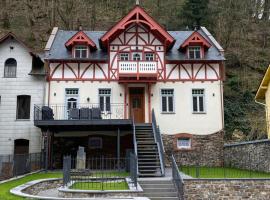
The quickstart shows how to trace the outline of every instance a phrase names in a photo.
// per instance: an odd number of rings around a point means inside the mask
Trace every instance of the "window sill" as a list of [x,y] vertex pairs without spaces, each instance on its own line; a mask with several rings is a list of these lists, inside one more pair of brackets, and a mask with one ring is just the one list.
[[177,114],[174,112],[161,112],[161,114]]
[[17,119],[14,121],[31,121],[31,119]]
[[205,112],[194,112],[191,114],[208,114]]
[[7,79],[16,78],[18,77],[5,77],[5,76],[2,78],[9,78]]
[[175,151],[193,151],[195,149],[193,148],[189,147],[191,148],[176,148]]

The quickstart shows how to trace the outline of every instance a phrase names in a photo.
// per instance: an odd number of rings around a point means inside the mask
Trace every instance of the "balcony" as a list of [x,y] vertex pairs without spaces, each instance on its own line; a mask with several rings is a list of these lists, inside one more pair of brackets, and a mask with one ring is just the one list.
[[102,106],[101,108],[99,104],[81,104],[73,108],[69,108],[65,105],[34,105],[34,125],[40,128],[53,129],[54,131],[71,130],[91,130],[104,129],[104,127],[109,126],[113,128],[120,126],[128,126],[128,127],[132,125],[132,119],[125,119],[124,110],[124,104],[110,104]]
[[119,61],[119,77],[135,77],[138,79],[141,77],[151,77],[156,79],[157,77],[157,62],[155,61]]

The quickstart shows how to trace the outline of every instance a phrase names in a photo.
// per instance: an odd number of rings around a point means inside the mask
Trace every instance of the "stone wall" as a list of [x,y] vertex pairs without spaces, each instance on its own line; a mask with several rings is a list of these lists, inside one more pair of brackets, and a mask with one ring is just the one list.
[[177,138],[183,135],[189,135],[187,134],[167,135],[163,134],[162,136],[164,145],[166,160],[166,166],[170,165],[170,157],[173,153],[176,159],[176,160],[179,165],[189,165],[212,166],[223,166],[223,149],[224,143],[223,136],[225,132],[221,131],[216,133],[208,135],[190,135],[191,141],[191,149],[178,149],[176,144]]
[[232,144],[228,144],[224,146],[224,161],[226,166],[229,166],[237,168],[253,170],[258,171],[270,172],[270,140],[256,140],[258,141],[245,142]]
[[196,199],[203,200],[239,200],[243,199],[258,200],[266,200],[270,199],[270,180],[249,180],[245,179],[239,180],[202,180],[204,179],[198,180],[194,180],[190,179],[184,181],[184,190],[185,200],[198,200]]

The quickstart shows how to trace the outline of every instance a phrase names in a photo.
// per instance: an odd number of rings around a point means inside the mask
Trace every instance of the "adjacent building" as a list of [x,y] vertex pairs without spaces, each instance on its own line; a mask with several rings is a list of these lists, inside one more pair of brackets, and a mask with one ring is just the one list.
[[270,76],[270,67],[268,67],[266,72],[261,82],[256,94],[255,99],[256,102],[265,106],[266,116],[266,123],[268,137],[270,140],[270,123],[269,125],[270,114],[269,109],[270,111],[270,92],[269,88]]
[[[167,156],[174,152],[180,156],[188,154],[184,162],[217,165],[222,165],[223,133],[224,124],[223,113],[223,84],[225,71],[224,66],[224,52],[222,48],[204,26],[192,31],[167,31],[150,16],[137,4],[128,14],[107,31],[87,31],[83,30],[75,31],[54,28],[45,49],[45,60],[48,73],[46,77],[46,91],[44,105],[35,105],[35,125],[41,129],[46,143],[48,162],[51,167],[61,167],[62,155],[69,154],[75,154],[79,146],[85,146],[87,157],[126,157],[131,150],[139,156],[139,174],[151,174],[158,168],[162,175],[166,160],[162,154],[164,148]],[[163,140],[158,137],[160,132]]]
[[20,154],[40,152],[41,150],[41,130],[33,125],[33,117],[34,105],[36,104],[40,105],[44,103],[45,81],[45,74],[41,58],[30,49],[19,39],[12,33],[9,33],[0,38],[0,154]]

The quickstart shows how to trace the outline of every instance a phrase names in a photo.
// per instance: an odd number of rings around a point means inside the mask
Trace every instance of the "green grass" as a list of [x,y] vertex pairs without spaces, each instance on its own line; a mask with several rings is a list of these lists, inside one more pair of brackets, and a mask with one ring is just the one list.
[[129,189],[128,184],[124,181],[120,181],[122,182],[107,182],[103,183],[99,182],[78,182],[73,184],[70,188],[70,189],[87,190],[127,190]]
[[50,178],[62,178],[62,173],[58,172],[51,172],[45,173],[41,172],[41,173],[32,174],[19,179],[10,181],[5,183],[0,184],[0,199],[3,200],[17,200],[24,199],[24,198],[12,195],[9,191],[13,188],[26,183],[30,181],[41,179]]
[[252,171],[241,169],[231,168],[211,167],[199,167],[197,172],[196,167],[192,166],[182,166],[184,167],[180,167],[179,170],[186,174],[195,178],[270,178],[270,173],[260,172],[256,171]]

